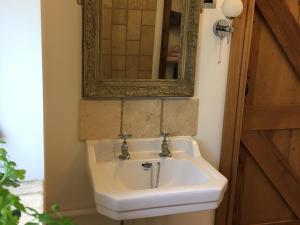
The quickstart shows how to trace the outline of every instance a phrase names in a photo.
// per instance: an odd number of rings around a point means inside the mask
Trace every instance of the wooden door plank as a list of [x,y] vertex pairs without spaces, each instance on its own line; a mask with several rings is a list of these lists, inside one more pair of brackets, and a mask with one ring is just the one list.
[[292,221],[283,221],[275,222],[267,223],[253,224],[254,225],[300,225],[300,221],[298,220],[294,220]]
[[[295,93],[299,79],[299,78],[294,71],[292,66],[282,49],[272,31],[258,9],[256,9],[255,18],[255,27],[258,26],[259,31],[259,35],[253,37],[251,47],[251,60],[249,66],[249,74],[248,72],[249,80],[249,94],[247,98],[247,105],[284,104],[294,103]],[[258,39],[258,44],[255,45],[255,39]]]
[[296,175],[294,174],[289,166],[282,158],[276,149],[270,141],[264,134],[260,132],[248,131],[243,131],[241,137],[243,143],[247,148],[249,152],[272,182],[274,186],[280,193],[297,217],[300,218],[300,184],[298,180]]
[[292,168],[295,174],[299,177],[300,177],[300,129],[296,129],[298,130],[292,130],[291,133],[290,146],[290,150],[288,153],[287,157],[289,164]]
[[297,75],[300,76],[300,30],[297,23],[291,13],[284,1],[272,0],[256,0],[256,4],[264,17],[268,23],[274,34],[281,46],[286,55],[293,67]]
[[[239,219],[234,225],[242,225],[256,224],[268,222],[281,221],[289,221],[294,220],[297,218],[286,202],[276,189],[273,184],[243,144],[241,142],[241,151],[240,156],[245,150],[244,155],[246,155],[243,167],[244,173],[241,175],[244,183],[243,189],[239,190],[240,187],[237,188],[237,193],[240,193],[242,191],[242,197],[241,201],[240,210],[241,215]],[[239,162],[239,167],[242,162]],[[238,170],[240,172],[240,166]]]
[[245,104],[251,104],[253,101],[253,97],[255,93],[255,92],[254,88],[248,88],[250,87],[254,87],[255,83],[258,64],[260,51],[261,51],[260,45],[263,26],[263,20],[262,15],[257,11],[259,10],[255,10],[253,21],[253,29],[251,43],[251,48],[249,62],[247,85],[247,89],[246,93]]
[[250,52],[251,41],[253,21],[255,4],[255,0],[243,0],[244,8],[242,15],[234,20],[234,26],[237,31],[233,33],[231,47],[230,60],[228,72],[228,76],[224,117],[221,158],[220,163],[220,171],[228,178],[229,182],[228,191],[226,192],[223,200],[216,212],[215,225],[232,224],[232,219],[234,199],[236,177],[238,158],[240,140],[240,136],[242,124],[244,100],[247,76],[248,64]]
[[249,105],[245,106],[244,112],[243,127],[244,130],[263,130],[292,129],[296,129],[300,128],[300,104],[292,104],[290,105]]
[[237,180],[236,185],[237,189],[235,197],[234,204],[233,215],[232,224],[240,224],[241,217],[242,215],[242,211],[244,210],[243,203],[244,190],[245,178],[245,167],[247,164],[247,152],[246,148],[242,145],[241,144],[240,150],[238,163],[238,167],[239,169],[237,173]]

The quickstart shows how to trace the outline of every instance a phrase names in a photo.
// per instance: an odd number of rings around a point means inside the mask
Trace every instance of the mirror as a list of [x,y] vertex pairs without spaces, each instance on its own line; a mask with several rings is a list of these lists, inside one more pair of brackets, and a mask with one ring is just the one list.
[[83,97],[88,98],[118,97],[173,96],[193,96],[196,48],[198,32],[198,24],[201,2],[200,0],[84,0],[83,5],[83,58],[84,62],[83,77]]
[[[128,1],[120,0],[118,1],[102,1],[101,16],[102,27],[101,32],[100,51],[101,69],[99,74],[101,79],[177,79],[178,75],[179,51],[180,47],[181,17],[183,10],[183,0],[177,0],[166,1],[162,0],[130,0]],[[169,27],[164,30],[165,20],[169,20]]]

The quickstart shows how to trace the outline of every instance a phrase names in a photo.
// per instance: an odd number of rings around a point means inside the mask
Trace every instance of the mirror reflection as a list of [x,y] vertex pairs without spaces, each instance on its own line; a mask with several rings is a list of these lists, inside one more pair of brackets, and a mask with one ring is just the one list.
[[100,80],[140,79],[178,79],[179,62],[181,46],[181,21],[183,9],[183,0],[102,0],[102,5],[100,15],[100,38],[99,36],[100,60]]

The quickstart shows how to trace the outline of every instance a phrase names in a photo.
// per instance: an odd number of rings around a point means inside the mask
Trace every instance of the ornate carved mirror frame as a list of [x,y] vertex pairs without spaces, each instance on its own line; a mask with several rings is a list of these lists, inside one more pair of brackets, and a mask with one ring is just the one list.
[[101,33],[101,12],[100,7],[101,0],[83,0],[83,73],[82,94],[85,99],[109,98],[128,97],[192,97],[194,93],[195,67],[196,61],[196,54],[198,35],[199,16],[202,9],[202,0],[184,0],[184,11],[182,16],[181,29],[181,49],[179,61],[179,78],[176,80],[166,79],[168,80],[144,80],[124,80],[98,80],[100,62],[99,57],[100,53],[99,42],[99,37]]

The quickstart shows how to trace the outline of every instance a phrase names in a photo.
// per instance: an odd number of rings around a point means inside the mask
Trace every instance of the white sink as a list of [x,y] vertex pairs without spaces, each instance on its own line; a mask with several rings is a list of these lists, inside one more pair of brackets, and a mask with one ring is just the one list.
[[142,218],[188,212],[205,210],[217,208],[223,197],[227,184],[227,180],[215,169],[206,161],[202,158],[196,141],[190,137],[176,137],[172,138],[168,138],[169,144],[169,148],[172,153],[172,158],[162,158],[158,156],[161,151],[162,138],[144,139],[129,139],[128,144],[131,157],[129,160],[118,160],[122,140],[116,140],[87,141],[88,163],[89,172],[94,192],[96,207],[98,212],[106,216],[116,220],[122,220]]

